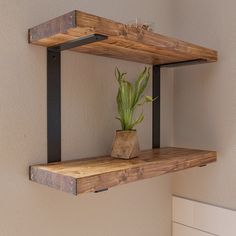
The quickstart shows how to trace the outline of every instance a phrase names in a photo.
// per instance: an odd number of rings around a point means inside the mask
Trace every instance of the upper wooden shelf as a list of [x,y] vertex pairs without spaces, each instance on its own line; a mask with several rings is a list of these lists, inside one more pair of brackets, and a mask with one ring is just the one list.
[[167,147],[169,148],[164,148],[142,151],[139,157],[129,160],[119,159],[115,159],[108,156],[99,157],[69,161],[38,165],[34,165],[30,167],[30,179],[38,183],[60,190],[77,195],[86,192],[94,192],[110,188],[111,187],[139,180],[153,177],[168,173],[174,172],[197,166],[203,166],[215,161],[216,161],[216,152],[212,151],[207,151]]
[[107,37],[107,39],[71,49],[71,50],[79,52],[92,54],[127,60],[148,64],[165,65],[176,65],[182,62],[198,63],[207,62],[213,62],[217,61],[217,52],[213,50],[162,35],[145,30],[139,30],[135,27],[130,26],[76,10],[29,29],[29,43],[49,47],[58,45],[76,40],[86,36],[97,34],[103,35]]

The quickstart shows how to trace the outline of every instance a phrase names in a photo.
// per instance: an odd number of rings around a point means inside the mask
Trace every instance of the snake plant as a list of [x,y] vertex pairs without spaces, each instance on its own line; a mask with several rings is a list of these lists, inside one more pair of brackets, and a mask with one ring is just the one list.
[[126,80],[126,73],[121,73],[117,67],[115,70],[115,76],[117,80],[119,85],[118,92],[116,100],[117,100],[117,105],[119,116],[115,118],[117,118],[120,122],[122,130],[133,130],[134,126],[142,122],[144,118],[143,112],[141,112],[137,118],[134,118],[137,107],[141,107],[146,103],[152,102],[155,100],[150,96],[144,96],[143,94],[147,86],[150,76],[150,68],[145,67],[145,68],[140,74],[137,79],[133,84]]

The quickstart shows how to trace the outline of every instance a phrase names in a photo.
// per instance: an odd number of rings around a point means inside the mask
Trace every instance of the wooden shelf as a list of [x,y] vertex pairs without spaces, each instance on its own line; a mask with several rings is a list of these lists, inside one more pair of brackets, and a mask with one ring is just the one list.
[[203,166],[216,161],[216,151],[208,151],[177,148],[168,147],[164,148],[143,151],[138,158],[130,159],[132,160],[115,159],[108,156],[99,157],[69,161],[38,165],[34,165],[30,167],[30,179],[35,182],[60,190],[77,195],[83,193],[100,191],[115,186],[161,175],[166,173],[170,173],[198,166]]
[[[48,135],[51,139],[48,143],[48,159],[50,163],[53,160],[60,160],[60,152],[61,148],[60,137],[61,130],[59,121],[55,123],[52,117],[60,120],[60,85],[60,51],[69,49],[74,51],[138,62],[149,64],[165,66],[175,66],[187,63],[189,64],[196,63],[213,62],[217,61],[217,52],[213,50],[155,33],[143,30],[110,20],[76,10],[42,24],[29,29],[28,36],[28,41],[33,44],[48,47],[48,69],[47,73],[48,77],[48,118],[50,130],[48,128]],[[216,161],[216,152],[169,147],[142,151],[139,157],[131,160],[115,159],[109,156],[96,157],[92,158],[38,165],[34,165],[30,167],[30,179],[35,182],[60,190],[77,195],[82,193],[102,191],[111,187],[172,172],[178,171],[197,166],[203,166],[212,162]],[[160,81],[159,72],[154,72],[153,81]],[[158,119],[153,123],[157,122],[156,127],[153,132],[157,133],[159,129]],[[156,71],[160,71],[160,67],[154,67]],[[157,107],[157,112],[160,112],[160,107]],[[161,89],[156,86],[156,90]]]
[[144,30],[141,31],[134,27],[127,26],[126,24],[119,23],[100,17],[75,10],[71,12],[30,29],[29,30],[29,43],[49,47],[73,41],[89,35],[98,34],[107,36],[107,39],[71,49],[78,52],[86,53],[133,61],[149,64],[164,65],[174,64],[174,66],[181,62],[199,63],[206,62],[215,62],[217,59],[217,52],[213,50],[162,35]]

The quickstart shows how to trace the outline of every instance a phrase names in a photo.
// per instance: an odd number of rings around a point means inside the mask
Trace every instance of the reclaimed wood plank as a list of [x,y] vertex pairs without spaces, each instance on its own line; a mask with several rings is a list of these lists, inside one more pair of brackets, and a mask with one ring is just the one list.
[[165,64],[197,60],[201,60],[201,62],[213,62],[217,61],[217,52],[207,48],[159,34],[145,30],[141,30],[134,27],[90,14],[75,10],[71,12],[30,29],[29,30],[29,43],[48,47],[57,45],[86,36],[94,34],[101,34],[109,37],[101,42],[97,42],[72,49],[73,50],[79,52],[133,61],[149,64]]
[[216,161],[216,151],[208,151],[179,148],[168,147],[166,148],[155,149],[142,151],[139,157],[130,160],[118,159],[106,156],[91,158],[69,161],[38,165],[34,165],[30,167],[30,179],[35,182],[46,185],[50,187],[70,193],[75,195],[88,192],[94,192],[123,184],[174,172],[198,166],[203,166]]

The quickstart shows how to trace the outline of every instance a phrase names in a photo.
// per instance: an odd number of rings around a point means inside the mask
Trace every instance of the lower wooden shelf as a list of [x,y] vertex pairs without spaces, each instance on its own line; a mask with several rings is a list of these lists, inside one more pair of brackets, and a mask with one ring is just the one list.
[[130,160],[116,159],[109,156],[105,156],[69,161],[30,166],[30,180],[60,190],[76,195],[88,192],[96,192],[104,190],[114,186],[136,181],[157,176],[164,174],[178,171],[197,166],[203,166],[216,161],[216,157],[217,155],[215,151],[210,151],[187,149],[181,148],[168,147],[143,151],[142,151],[139,157]]

